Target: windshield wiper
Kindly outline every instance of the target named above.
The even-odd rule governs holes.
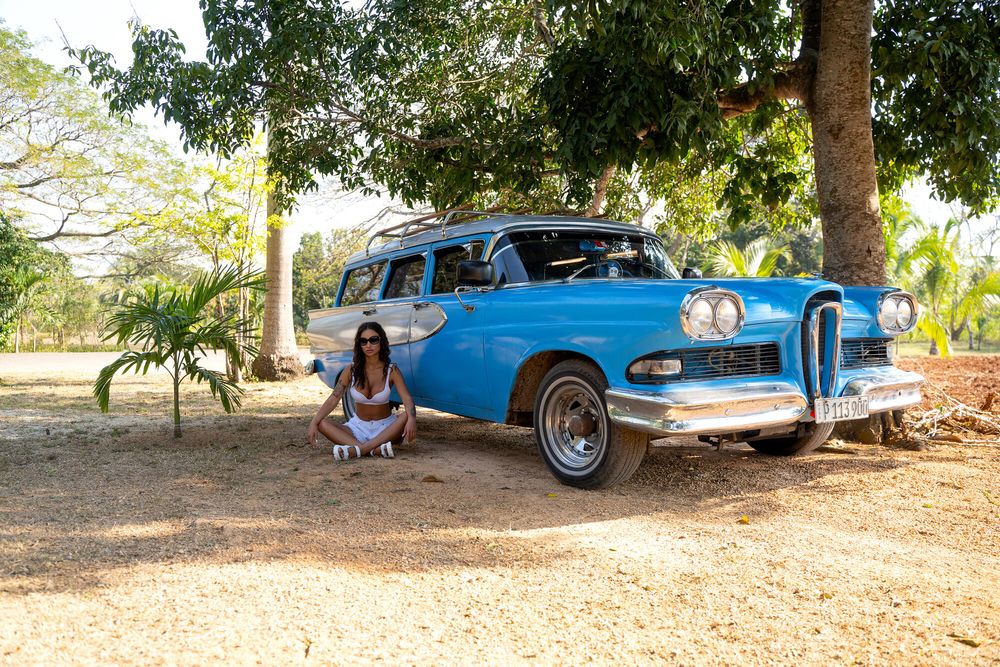
[[[669,279],[673,277],[667,272],[659,267],[655,265],[650,263],[643,262],[639,265],[651,269],[661,274],[663,278],[664,277]]]

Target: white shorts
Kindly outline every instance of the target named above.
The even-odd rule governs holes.
[[[356,415],[344,424],[352,433],[356,439],[363,443],[372,438],[392,424],[400,415],[391,415],[383,419],[370,421],[363,420]]]

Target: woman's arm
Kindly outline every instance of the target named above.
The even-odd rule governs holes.
[[[330,395],[323,403],[310,423],[308,431],[307,439],[307,443],[314,446],[318,431],[318,426],[326,416],[332,412],[350,385],[350,364],[341,373]]]
[[[406,442],[412,442],[416,437],[416,417],[415,406],[401,373],[398,368],[394,366],[392,370],[392,378],[394,386],[399,396],[403,403],[407,416],[407,420],[404,426],[403,437]]]

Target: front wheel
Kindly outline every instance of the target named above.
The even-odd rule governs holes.
[[[619,426],[609,419],[604,394],[608,384],[600,370],[590,363],[578,360],[569,360],[557,364],[543,378],[536,397],[534,409],[535,438],[542,458],[559,482],[581,488],[604,488],[627,480],[639,466],[645,454],[648,441],[645,434]]]
[[[780,456],[788,456],[807,453],[821,446],[831,436],[835,424],[831,423],[820,424],[812,423],[805,426],[796,434],[788,437],[768,438],[753,440],[748,440],[748,444],[756,450],[765,454]]]

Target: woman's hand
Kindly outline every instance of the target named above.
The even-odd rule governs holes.
[[[318,425],[315,421],[311,421],[309,426],[307,438],[307,444],[310,446],[315,446],[318,432]]]
[[[410,416],[405,423],[403,431],[403,439],[407,442],[411,442],[415,440],[416,436],[416,421],[414,417]]]

